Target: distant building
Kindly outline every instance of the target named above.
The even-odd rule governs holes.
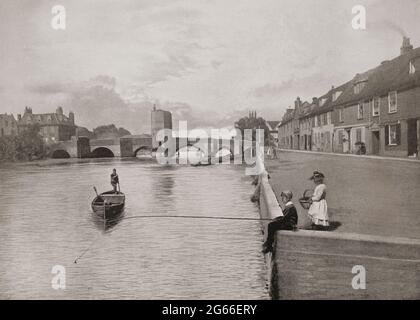
[[[26,106],[23,116],[18,115],[18,128],[19,132],[26,129],[28,126],[37,124],[40,128],[40,133],[44,139],[46,143],[53,143],[59,141],[66,141],[71,140],[71,136],[75,136],[76,132],[76,128],[74,118],[74,113],[70,112],[68,118],[65,114],[64,116],[62,107],[58,107],[55,113],[37,114],[33,114],[32,109]]]
[[[156,106],[154,106],[152,111],[151,112],[151,123],[152,145],[152,149],[156,149],[160,146],[161,142],[156,141],[156,136],[159,131],[163,129],[172,129],[172,115],[169,111],[159,110],[161,109],[156,109]]]
[[[266,124],[269,130],[270,134],[276,143],[278,143],[278,126],[279,126],[281,122],[279,121],[266,121]]]
[[[301,142],[300,143],[300,150],[312,150],[312,132],[314,124],[314,117],[313,110],[318,107],[318,98],[314,97],[312,103],[305,103],[299,114],[299,132]]]
[[[350,86],[349,82],[337,87],[332,87],[328,93],[322,96],[317,99],[318,107],[313,109],[312,150],[324,152],[334,152],[334,129],[341,121],[338,117],[338,113],[334,112],[341,97],[346,88]]]
[[[279,147],[283,149],[293,149],[293,132],[292,123],[294,116],[295,109],[289,107],[284,114],[280,125],[278,128],[278,133]]]
[[[337,151],[356,153],[358,149],[357,144],[361,142],[365,144],[367,153],[391,156],[419,156],[420,143],[420,48],[413,49],[408,38],[404,38],[400,56],[388,61],[382,62],[379,66],[364,73],[356,75],[352,81],[352,85],[346,89],[340,102],[342,106],[336,110],[341,113],[341,125],[336,128]],[[339,148],[343,144],[343,149]]]
[[[5,114],[0,114],[0,137],[9,136],[13,136],[18,134],[18,129],[17,122],[13,115],[12,114],[8,115],[7,113]]]
[[[392,60],[382,62],[379,66],[365,72],[356,74],[353,79],[338,87],[334,87],[325,94],[316,99],[308,106],[301,102],[299,98],[295,101],[295,108],[287,109],[278,130],[280,148],[311,150],[325,152],[368,154],[405,157],[420,157],[420,48],[413,48],[408,38],[404,37],[400,55]],[[299,128],[296,127],[296,119],[299,119]]]

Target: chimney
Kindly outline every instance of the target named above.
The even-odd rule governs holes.
[[[70,111],[69,114],[69,120],[73,125],[75,123],[74,114],[74,113]]]
[[[299,109],[301,106],[301,102],[300,97],[297,97],[296,101],[295,102],[295,109]]]
[[[403,38],[403,42],[401,48],[401,55],[404,55],[412,51],[413,49],[413,47],[410,42],[410,38],[404,36]]]
[[[18,121],[20,121],[22,117],[21,114],[19,114],[17,115]]]
[[[61,106],[60,106],[56,109],[56,113],[60,115],[63,115],[63,110]]]
[[[317,106],[318,104],[318,98],[317,97],[313,97],[312,102],[313,104]]]

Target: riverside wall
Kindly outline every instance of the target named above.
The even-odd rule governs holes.
[[[271,295],[273,299],[420,299],[420,240],[416,239],[385,237],[358,234],[301,230],[296,231],[279,231],[276,236],[273,253],[266,254]],[[260,214],[262,218],[273,218],[282,214],[276,197],[269,183],[267,171],[259,177],[260,201]],[[365,288],[359,285],[364,272],[365,276]],[[263,224],[265,231],[267,223]]]

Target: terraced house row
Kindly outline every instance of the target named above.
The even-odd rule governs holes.
[[[285,149],[309,150],[326,152],[371,154],[402,157],[420,157],[420,48],[414,49],[408,38],[404,38],[400,55],[392,60],[385,61],[375,68],[356,75],[353,79],[342,85],[333,88],[327,93],[320,97],[313,98],[311,102],[303,102],[297,97],[294,107],[287,109],[278,130],[279,147]]]

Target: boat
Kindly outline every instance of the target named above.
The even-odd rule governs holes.
[[[125,194],[119,191],[110,191],[104,192],[98,195],[95,188],[94,188],[97,195],[92,202],[91,206],[94,213],[98,216],[106,220],[112,219],[116,219],[124,211],[125,201]]]
[[[213,164],[209,163],[204,163],[198,162],[200,163],[191,164],[191,166],[195,167],[204,166],[209,166]]]

